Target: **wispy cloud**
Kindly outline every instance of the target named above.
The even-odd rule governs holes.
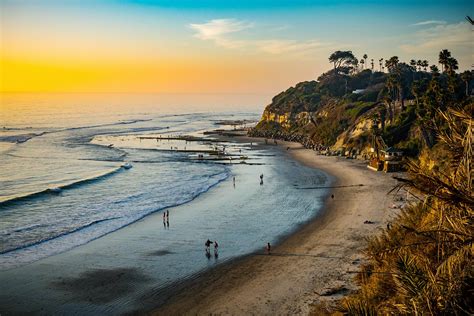
[[[286,53],[301,53],[329,46],[329,43],[324,43],[314,39],[303,41],[283,39],[273,38],[251,39],[237,39],[237,33],[247,29],[254,28],[255,24],[251,22],[243,21],[235,19],[215,19],[201,24],[189,24],[190,28],[196,31],[194,36],[202,40],[208,40],[213,41],[216,45],[230,49],[245,49],[257,51],[275,55]],[[278,28],[279,32],[289,27],[285,25]],[[277,31],[274,27],[271,31]]]
[[[255,43],[259,50],[271,54],[279,54],[293,52],[297,52],[302,53],[306,51],[324,47],[326,47],[330,44],[320,42],[316,40],[301,41],[289,40],[260,40]]]
[[[434,25],[443,25],[448,23],[446,21],[438,20],[426,20],[428,21],[423,21],[413,24],[410,25],[413,26],[417,26]]]
[[[401,50],[412,56],[426,56],[432,63],[436,63],[438,59],[437,53],[443,49],[449,49],[460,62],[460,67],[470,67],[471,61],[474,58],[474,54],[472,48],[472,35],[471,26],[465,22],[442,25],[438,25],[423,29],[413,33],[404,44],[400,46]]]
[[[210,40],[215,42],[219,46],[230,48],[237,48],[245,46],[245,41],[233,40],[227,37],[228,34],[239,32],[246,29],[253,27],[253,23],[251,23],[234,19],[214,19],[202,24],[190,24],[189,27],[196,31],[195,36],[196,37],[202,40]]]
[[[423,29],[416,32],[412,35],[408,44],[401,45],[401,48],[405,51],[411,53],[420,53],[425,52],[428,50],[451,49],[464,50],[472,50],[472,37],[471,28],[468,23],[461,22],[459,23],[433,26],[429,28]]]

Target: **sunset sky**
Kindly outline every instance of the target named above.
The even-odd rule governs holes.
[[[376,60],[396,55],[402,60],[425,59],[436,65],[439,50],[446,48],[459,60],[461,70],[469,69],[474,61],[472,27],[465,21],[465,16],[474,14],[471,1],[289,1],[249,0],[215,1],[146,0],[138,1],[0,1],[1,19],[1,92],[142,92],[165,93],[253,93],[274,94],[300,81],[315,79],[330,66],[327,57],[333,50],[352,50],[360,59],[365,52]]]

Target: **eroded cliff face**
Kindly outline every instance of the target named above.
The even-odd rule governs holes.
[[[373,103],[362,102],[357,103],[349,102],[335,98],[328,98],[324,100],[318,100],[313,104],[309,104],[308,98],[301,94],[312,91],[303,84],[299,89],[290,89],[274,98],[272,103],[267,106],[263,113],[260,121],[251,133],[252,135],[273,138],[280,138],[290,140],[301,139],[311,147],[322,147],[336,150],[347,147],[363,147],[367,141],[354,142],[354,139],[364,138],[370,132],[373,123],[370,117],[375,107]]]
[[[263,113],[261,118],[261,122],[268,123],[274,123],[280,126],[282,130],[289,131],[293,130],[299,127],[303,127],[310,123],[310,116],[315,113],[303,112],[296,113],[288,112],[280,114],[278,113],[272,112],[272,110],[267,108]]]

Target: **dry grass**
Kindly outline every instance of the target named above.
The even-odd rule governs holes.
[[[340,312],[351,315],[462,315],[474,313],[472,303],[474,299],[473,285],[474,277],[473,259],[474,213],[473,172],[472,164],[473,152],[473,134],[474,122],[471,114],[461,111],[450,110],[440,114],[447,123],[437,130],[443,151],[448,153],[445,169],[427,159],[409,162],[410,178],[400,185],[419,193],[426,198],[417,204],[405,208],[394,222],[392,227],[369,240],[367,250],[368,264],[363,266],[356,280],[360,285],[360,292],[341,300]]]

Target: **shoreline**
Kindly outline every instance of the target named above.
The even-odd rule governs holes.
[[[147,313],[185,291],[189,284],[199,283],[207,277],[206,271],[225,271],[259,252],[267,241],[276,244],[305,225],[314,217],[314,212],[321,209],[329,181],[325,174],[296,163],[277,148],[259,146],[254,146],[256,159],[262,164],[234,164],[231,168],[237,179],[235,187],[229,179],[190,202],[170,209],[170,224],[164,225],[162,213],[155,213],[114,232],[75,248],[19,267],[0,272],[0,277],[8,292],[1,296],[2,313],[34,313],[61,314],[72,313],[113,315],[118,314]],[[219,241],[221,246],[218,258],[206,258],[201,244],[208,238]],[[315,196],[308,196],[306,190],[302,191],[297,189],[321,183],[324,191],[314,192]],[[261,172],[265,174],[265,185],[259,185],[258,176]],[[29,297],[29,304],[24,304],[24,297]]]
[[[356,289],[353,279],[354,273],[363,261],[362,251],[365,245],[365,237],[374,233],[388,222],[395,212],[388,207],[393,201],[393,193],[387,194],[397,183],[390,175],[369,171],[362,162],[345,160],[340,158],[321,156],[297,143],[280,141],[276,149],[285,152],[285,148],[289,147],[287,155],[306,166],[319,169],[333,177],[332,187],[325,200],[322,212],[281,240],[272,250],[272,255],[263,255],[265,251],[250,254],[206,272],[192,280],[180,283],[183,290],[176,294],[176,287],[172,297],[161,301],[162,305],[153,311],[153,315],[186,314],[295,314],[309,314],[313,306],[331,302]],[[236,141],[250,141],[259,143],[258,146],[275,146],[261,144],[262,139],[239,137]],[[367,219],[372,224],[364,224]]]

